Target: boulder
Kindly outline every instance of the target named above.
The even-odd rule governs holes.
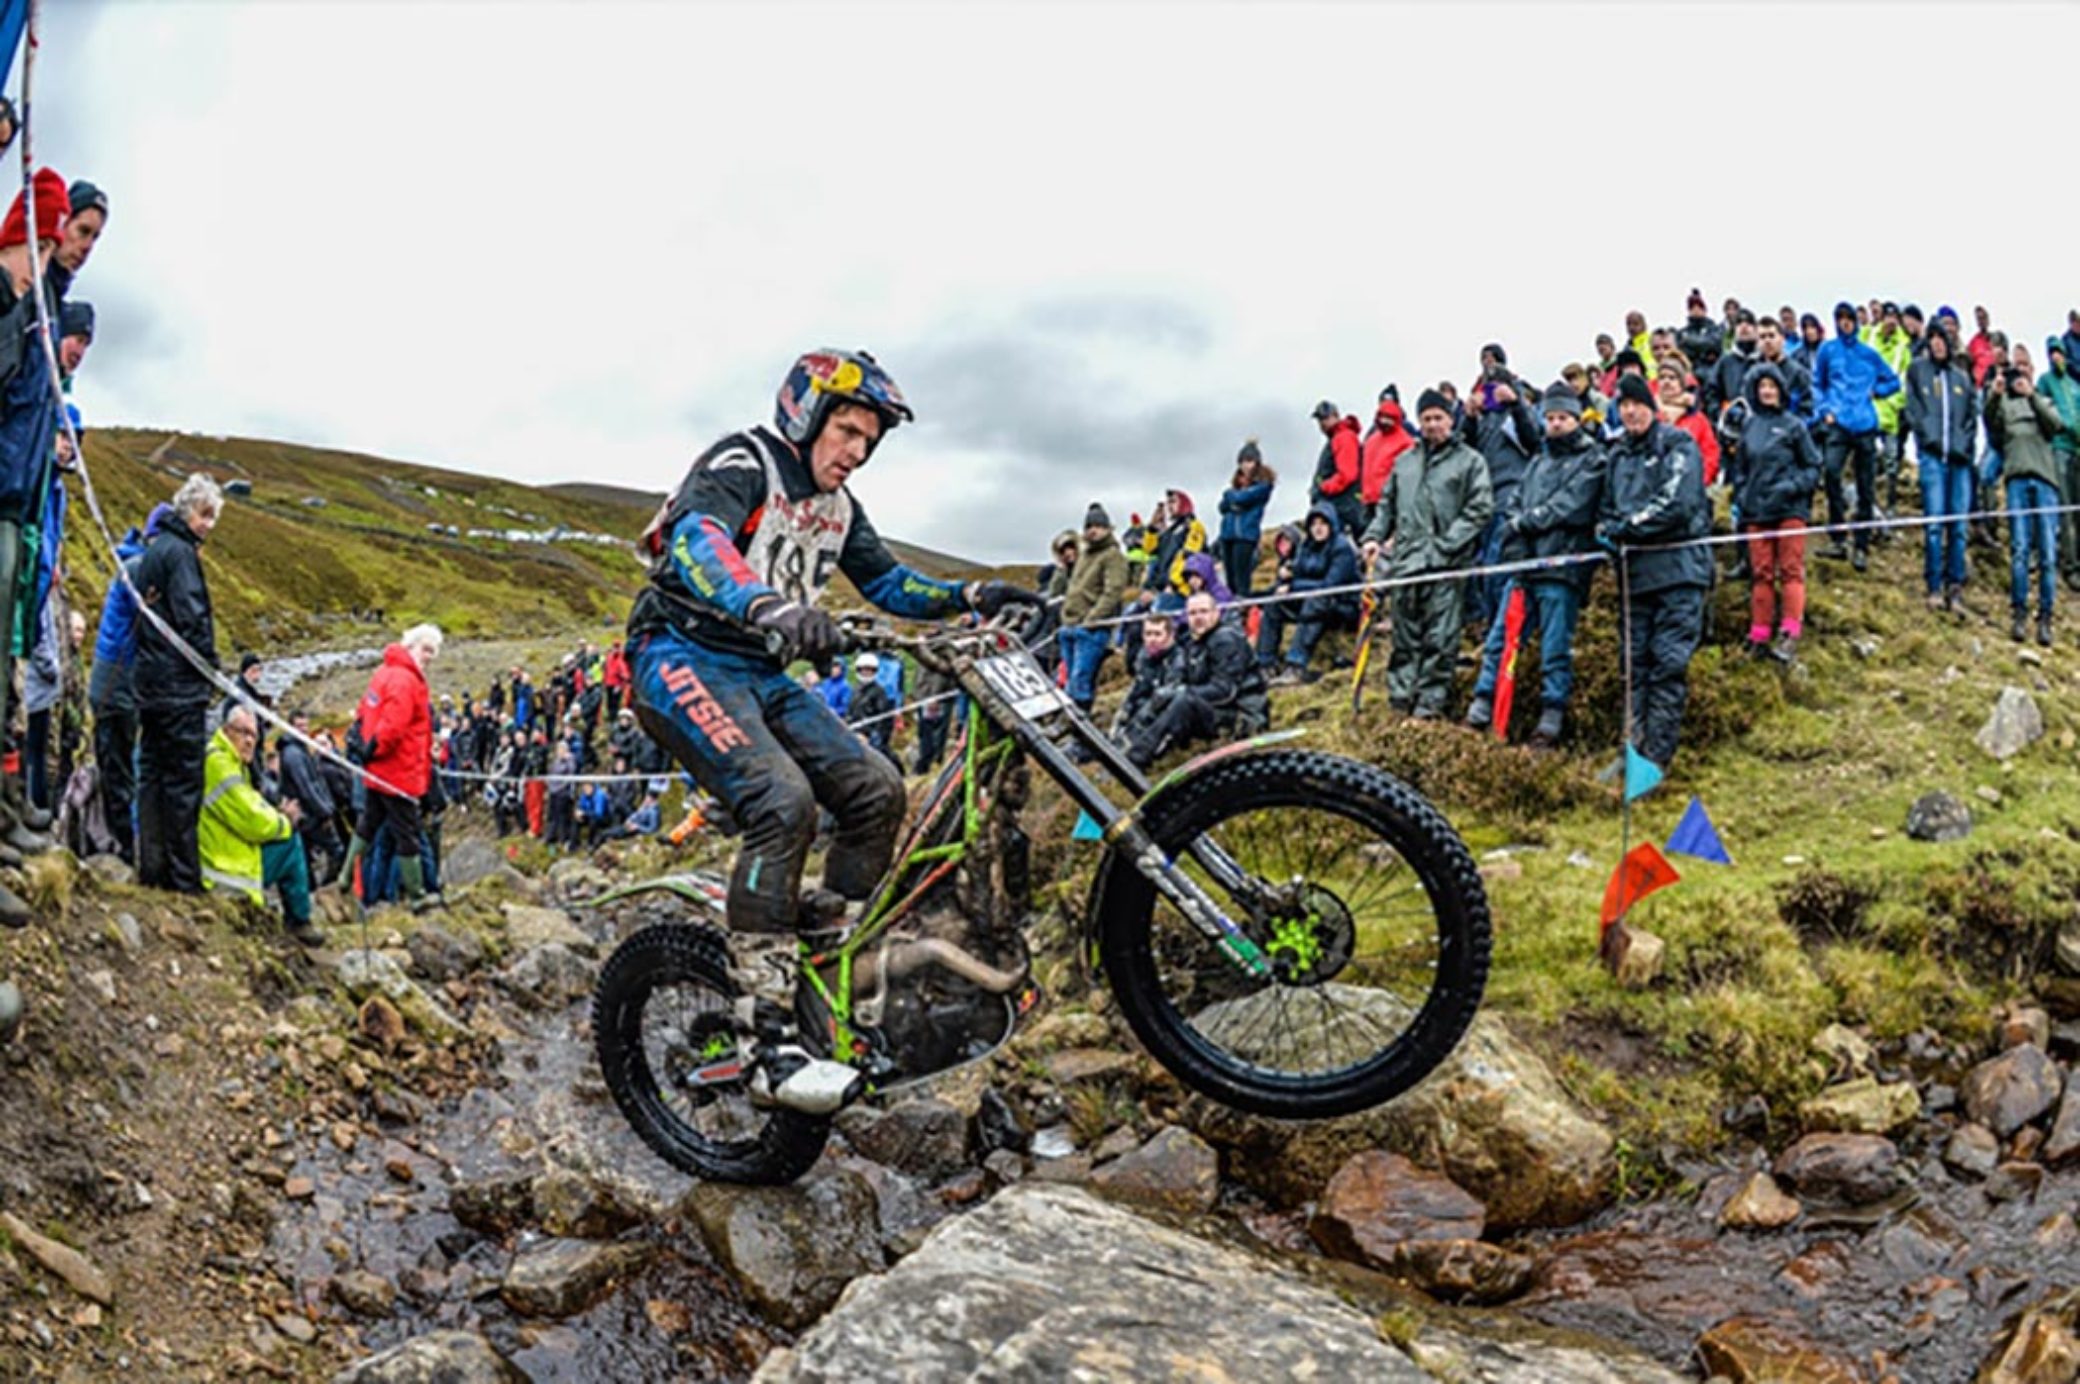
[[[465,1331],[447,1330],[416,1337],[348,1367],[334,1376],[331,1384],[527,1384],[527,1376],[513,1366],[481,1336]]]
[[[1909,1124],[1921,1114],[1921,1100],[1912,1082],[1879,1083],[1874,1077],[1864,1076],[1827,1088],[1798,1106],[1802,1124],[1809,1130],[1852,1133],[1886,1134]]]
[[[1504,1302],[1526,1291],[1535,1268],[1529,1255],[1474,1239],[1425,1239],[1398,1243],[1377,1266],[1390,1275],[1401,1278],[1431,1296],[1447,1302],[1485,1305]]]
[[[406,940],[407,949],[412,958],[414,969],[421,975],[437,983],[460,978],[480,968],[485,961],[485,950],[481,942],[470,934],[453,932],[434,923],[422,923]]]
[[[428,1038],[441,1043],[465,1037],[467,1030],[461,1022],[406,974],[398,961],[381,951],[354,949],[341,953],[334,964],[339,980],[357,1000],[379,993],[415,1028]]]
[[[547,1239],[529,1246],[516,1256],[499,1287],[499,1295],[509,1308],[524,1316],[563,1318],[583,1312],[604,1295],[615,1279],[641,1266],[651,1257],[652,1247],[642,1244],[610,1244],[568,1239]]]
[[[590,994],[597,979],[599,964],[562,943],[553,941],[527,950],[497,975],[498,985],[523,1003],[537,1009],[558,1010]]]
[[[461,1225],[493,1238],[502,1238],[532,1220],[534,1215],[533,1191],[535,1178],[525,1173],[506,1173],[456,1182],[449,1190],[449,1214]]]
[[[501,906],[512,951],[518,953],[552,943],[562,944],[580,955],[593,956],[597,954],[597,943],[573,922],[563,910],[526,904],[505,903]]]
[[[1188,1131],[1174,1126],[1162,1129],[1144,1145],[1098,1168],[1090,1177],[1090,1187],[1107,1198],[1182,1215],[1201,1214],[1211,1210],[1218,1195],[1219,1157],[1209,1145]]]
[[[835,1309],[788,1350],[770,1355],[754,1378],[760,1384],[802,1384],[869,1379],[1113,1379],[1363,1379],[1379,1384],[1426,1384],[1430,1376],[1384,1340],[1366,1315],[1281,1267],[1154,1223],[1074,1189],[1021,1183],[972,1213],[946,1221],[893,1270],[857,1282]]]
[[[1783,1192],[1769,1172],[1758,1169],[1738,1188],[1718,1214],[1718,1223],[1728,1228],[1770,1230],[1781,1228],[1796,1220],[1802,1212],[1799,1201]]]
[[[1709,1377],[1722,1377],[1736,1384],[1773,1384],[1794,1379],[1802,1384],[1863,1384],[1864,1377],[1854,1362],[1807,1338],[1793,1326],[1771,1318],[1741,1315],[1717,1324],[1698,1339],[1694,1352]]]
[[[1975,1123],[1966,1123],[1955,1129],[1945,1143],[1941,1158],[1952,1173],[1962,1178],[1982,1180],[1990,1176],[1998,1165],[2000,1152],[1999,1141],[1985,1126]]]
[[[2060,1097],[2061,1083],[2056,1064],[2035,1044],[2022,1044],[1976,1066],[1967,1074],[1958,1091],[1968,1117],[1989,1127],[1998,1136],[2005,1139],[2052,1108]]]
[[[1397,1247],[1412,1240],[1479,1240],[1485,1228],[1485,1210],[1479,1201],[1443,1175],[1421,1169],[1399,1155],[1373,1150],[1355,1155],[1331,1178],[1308,1225],[1309,1234],[1326,1253],[1373,1268],[1385,1268]]]
[[[646,1220],[643,1209],[630,1205],[617,1188],[605,1182],[558,1166],[535,1176],[531,1186],[532,1212],[549,1235],[581,1239],[610,1239]]]
[[[1184,1109],[1201,1136],[1233,1154],[1232,1172],[1284,1207],[1312,1201],[1335,1172],[1356,1152],[1382,1148],[1441,1171],[1484,1203],[1490,1228],[1572,1225],[1608,1202],[1616,1172],[1613,1135],[1575,1107],[1543,1060],[1515,1039],[1500,1019],[1484,1012],[1452,1055],[1412,1091],[1374,1110],[1327,1121],[1282,1122],[1251,1116],[1194,1096]],[[1394,1032],[1404,1029],[1411,1015],[1405,1004],[1383,991],[1335,987],[1341,1009],[1322,1007],[1344,1024],[1353,1009]],[[1197,1017],[1202,1028],[1243,1032],[1262,1022],[1254,997],[1216,1006]],[[1319,1030],[1297,1014],[1286,1025],[1292,1041],[1319,1047]]]
[[[1906,834],[1913,839],[1927,842],[1942,843],[1961,840],[1968,836],[1973,825],[1970,810],[1963,801],[1952,794],[1940,790],[1920,796],[1909,808],[1905,826]]]
[[[2034,700],[2026,690],[2011,685],[2003,687],[1988,719],[1975,736],[1975,742],[1983,751],[2000,760],[2010,759],[2044,735],[2043,718]]]
[[[2080,1075],[2069,1073],[2065,1082],[2061,1099],[2049,1133],[2039,1155],[2047,1165],[2059,1165],[2080,1154]]]
[[[693,1192],[687,1205],[710,1251],[739,1284],[748,1299],[771,1321],[796,1331],[823,1315],[851,1281],[883,1268],[877,1200],[870,1184],[856,1172],[835,1168],[786,1187],[756,1187],[703,1182]]]
[[[914,1176],[930,1179],[946,1178],[968,1165],[968,1122],[960,1110],[942,1100],[913,1098],[901,1101],[886,1111],[857,1106],[842,1118],[839,1126],[854,1149],[865,1157]]]
[[[507,862],[495,843],[482,840],[463,840],[448,846],[440,861],[440,873],[444,887],[450,890],[459,890],[496,874]]]
[[[1904,1175],[1897,1147],[1883,1136],[1852,1133],[1815,1133],[1806,1135],[1784,1151],[1774,1165],[1775,1176],[1789,1184],[1804,1199],[1862,1206],[1882,1200],[1901,1188]]]

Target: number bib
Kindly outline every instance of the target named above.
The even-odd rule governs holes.
[[[742,554],[753,573],[785,599],[805,605],[815,605],[836,573],[855,508],[848,490],[841,488],[833,494],[815,493],[799,501],[790,501],[776,462],[761,440],[752,435],[766,473],[766,498],[753,533]]]

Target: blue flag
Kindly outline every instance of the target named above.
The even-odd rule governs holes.
[[[1726,865],[1734,863],[1724,846],[1699,797],[1693,795],[1685,812],[1668,841],[1667,849],[1670,854],[1682,854]]]
[[[1096,822],[1087,812],[1079,811],[1079,817],[1072,831],[1072,840],[1083,841],[1099,841],[1103,839],[1101,830]]]
[[[1625,748],[1624,764],[1625,800],[1629,802],[1635,801],[1653,790],[1663,780],[1663,770],[1629,744]]]

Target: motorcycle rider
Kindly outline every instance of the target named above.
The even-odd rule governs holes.
[[[846,484],[889,431],[915,416],[891,376],[868,353],[827,350],[806,353],[794,363],[778,391],[773,423],[728,434],[702,453],[643,535],[652,570],[630,616],[627,644],[638,720],[742,826],[744,841],[730,879],[727,914],[741,970],[753,951],[742,935],[820,933],[842,922],[845,900],[864,900],[890,863],[906,804],[900,774],[785,670],[797,658],[823,669],[840,651],[840,630],[816,605],[833,576],[842,572],[872,604],[899,617],[994,616],[1009,604],[1038,604],[1038,595],[1006,582],[953,583],[926,576],[896,561]],[[744,1007],[759,1031],[752,1085],[754,1097],[811,1113],[830,1113],[857,1095],[864,1079],[853,1067],[810,1053],[791,1030],[792,1012],[776,1019],[777,996],[750,974],[754,1003]],[[836,820],[820,890],[800,891],[821,808]]]

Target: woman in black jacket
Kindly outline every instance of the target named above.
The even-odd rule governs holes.
[[[1747,534],[1752,578],[1749,653],[1769,652],[1787,663],[1793,658],[1802,629],[1805,602],[1804,541],[1813,495],[1821,476],[1821,456],[1804,423],[1789,409],[1785,377],[1775,364],[1761,363],[1747,378],[1745,406],[1728,411],[1728,440],[1735,443],[1732,461],[1734,500],[1743,532]],[[1769,643],[1773,630],[1779,638],[1773,651]]]

